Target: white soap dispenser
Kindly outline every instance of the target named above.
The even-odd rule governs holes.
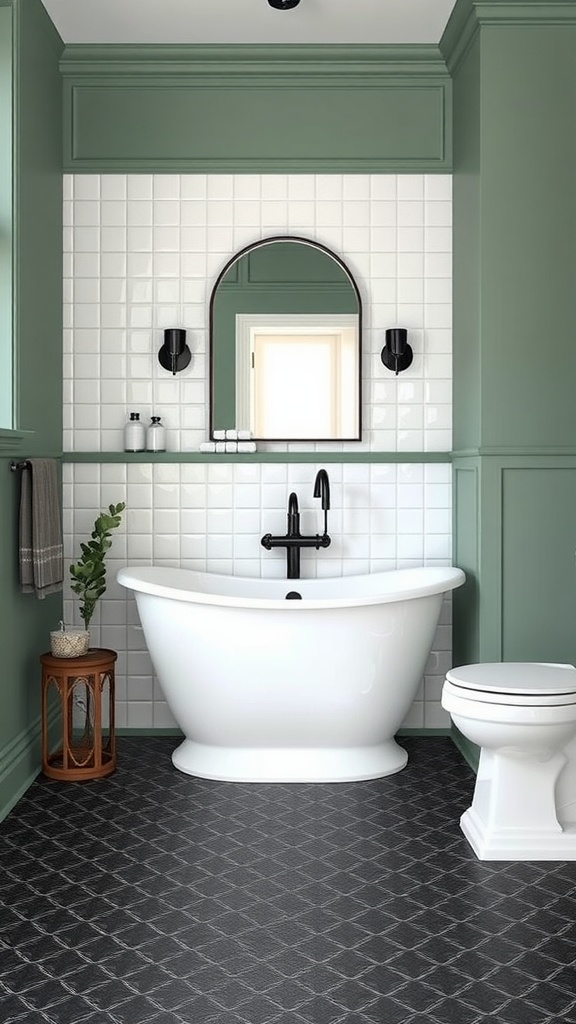
[[[140,420],[140,414],[136,412],[132,412],[129,419],[124,428],[124,450],[127,452],[140,452],[145,451],[145,430],[144,425]]]
[[[146,450],[149,452],[166,452],[166,446],[165,429],[161,421],[161,416],[152,416],[151,421],[147,429],[146,442]]]

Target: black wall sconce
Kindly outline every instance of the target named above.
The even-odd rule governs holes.
[[[299,4],[300,0],[268,0],[269,5],[274,8],[280,10],[287,10],[292,9]]]
[[[164,332],[164,344],[160,349],[158,355],[159,362],[163,368],[169,371],[174,375],[188,366],[191,360],[191,353],[189,348],[186,343],[186,331],[183,329],[166,329]]]
[[[413,360],[413,351],[407,340],[407,330],[402,328],[395,328],[393,329],[387,329],[385,333],[386,339],[386,344],[381,353],[381,359],[385,367],[397,374],[401,371],[406,370],[411,364]]]

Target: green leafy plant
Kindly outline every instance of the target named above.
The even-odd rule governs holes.
[[[120,525],[126,503],[122,502],[116,505],[110,505],[107,512],[103,512],[96,518],[91,538],[87,543],[81,542],[82,555],[78,562],[70,566],[71,589],[80,599],[80,615],[84,622],[85,629],[88,630],[98,599],[106,592],[106,574],[105,557],[112,544],[111,531]]]

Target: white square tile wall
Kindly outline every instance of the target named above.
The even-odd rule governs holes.
[[[117,451],[123,448],[123,427],[129,411],[139,411],[145,423],[154,412],[166,423],[169,451],[193,451],[208,437],[208,308],[213,285],[232,253],[265,236],[289,234],[306,236],[334,250],[347,263],[359,286],[363,304],[363,449],[378,451],[447,451],[451,445],[451,176],[442,175],[81,175],[65,177],[64,230],[66,412],[64,450]],[[157,357],[165,327],[185,327],[193,358],[189,367],[174,377],[160,366]],[[413,365],[397,378],[383,367],[380,357],[387,327],[406,326],[414,353]]]
[[[152,413],[163,416],[169,451],[196,451],[208,432],[208,306],[213,283],[232,253],[262,237],[289,233],[309,237],[334,250],[347,263],[359,286],[363,304],[363,440],[354,451],[447,451],[451,448],[451,177],[440,175],[79,175],[65,177],[64,229],[64,449],[68,451],[122,451],[124,424],[130,411],[139,411],[145,424]],[[93,620],[94,641],[118,650],[117,701],[118,727],[161,728],[174,725],[155,681],[132,600],[115,582],[115,570],[125,563],[158,563],[255,576],[283,576],[286,554],[262,549],[261,534],[285,530],[288,491],[298,490],[304,530],[320,529],[318,502],[312,498],[312,484],[324,450],[339,450],[343,445],[285,445],[285,449],[318,449],[318,463],[252,464],[66,464],[64,506],[66,556],[76,558],[99,510],[112,502],[127,501],[127,511],[108,560],[108,589]],[[451,558],[451,476],[448,464],[344,464],[327,464],[332,487],[331,548],[302,555],[303,575],[337,575],[424,564],[447,564]],[[450,722],[440,706],[441,685],[451,657],[450,604],[447,600],[423,685],[404,725],[412,727],[446,727]],[[415,357],[411,368],[397,378],[384,369],[380,359],[386,327],[407,326]],[[185,327],[193,357],[190,367],[174,377],[159,366],[157,354],[165,327]],[[66,621],[77,620],[77,605],[66,594]]]
[[[175,464],[65,464],[64,473],[65,558],[77,558],[81,541],[89,537],[97,511],[121,500],[128,504],[121,527],[115,532],[108,562],[108,587],[92,622],[92,642],[117,650],[117,722],[119,727],[163,728],[173,724],[154,677],[139,625],[134,598],[115,582],[116,571],[125,564],[161,564],[235,575],[280,578],[287,572],[285,551],[266,551],[259,542],[264,532],[285,532],[287,497],[292,489],[299,495],[302,532],[319,532],[323,525],[318,500],[313,498],[313,483],[319,464],[235,464],[226,462]],[[308,577],[358,574],[419,565],[441,565],[450,563],[451,482],[449,464],[328,464],[332,505],[329,515],[330,549],[302,553],[302,575]],[[423,685],[404,725],[412,727],[445,727],[449,722],[440,706],[441,686],[451,658],[450,601],[446,601]],[[78,623],[77,602],[68,589],[65,602],[65,621]]]

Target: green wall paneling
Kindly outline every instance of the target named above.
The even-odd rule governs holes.
[[[49,647],[49,632],[62,616],[62,595],[53,595],[42,601],[20,593],[17,562],[19,490],[20,475],[9,472],[10,459],[31,456],[58,456],[61,452],[62,383],[62,293],[61,89],[58,64],[63,46],[40,0],[15,0],[8,5],[12,16],[13,102],[13,196],[14,258],[12,279],[14,374],[14,427],[0,430],[0,649],[4,660],[0,686],[0,819],[10,808],[40,768],[40,674],[39,655]],[[4,16],[7,4],[0,3],[0,15]]]
[[[502,655],[504,661],[520,660],[562,662],[576,664],[576,458],[565,464],[556,460],[556,465],[526,464],[505,467],[502,471]]]
[[[576,348],[570,341],[576,315],[576,291],[573,286],[573,268],[576,264],[576,191],[573,186],[576,170],[576,143],[572,97],[576,91],[576,3],[459,0],[440,46],[453,77],[454,263],[454,443],[456,449],[518,447],[527,452],[566,445],[576,437],[576,404],[573,400],[573,382],[576,377]],[[553,359],[542,353],[554,347]]]
[[[477,773],[479,762],[480,752],[480,748],[469,740],[453,725],[450,734],[452,741],[460,752],[467,763],[474,773]],[[470,795],[472,798],[472,789]]]
[[[453,431],[455,448],[464,449],[478,445],[480,434],[481,363],[480,328],[481,279],[480,270],[480,142],[479,119],[480,98],[479,91],[479,42],[475,40],[466,62],[458,67],[455,74],[453,118],[454,137],[453,144],[453,292],[454,296],[453,309]]]
[[[458,0],[440,45],[453,79],[454,269],[454,387],[455,561],[475,567],[476,594],[464,588],[455,595],[455,657],[459,662],[534,658],[537,652],[557,650],[550,658],[566,658],[572,649],[572,573],[574,559],[571,517],[573,459],[576,439],[576,405],[573,396],[576,373],[576,351],[572,338],[576,304],[573,274],[576,263],[576,138],[573,127],[576,80],[576,3]],[[563,607],[556,619],[550,609],[538,617],[538,599],[533,596],[538,576],[547,593],[557,593]],[[532,548],[545,529],[542,552],[531,566]]]
[[[70,171],[274,171],[447,171],[451,161],[450,80],[437,47],[304,46],[148,47],[67,46],[61,62],[64,85],[64,167]]]
[[[38,432],[33,448],[36,453],[61,452],[62,422],[62,165],[60,143],[62,126],[59,66],[62,44],[40,0],[20,0],[15,6],[17,45],[15,96],[15,200],[14,223],[16,269],[14,287],[16,374],[16,427]]]
[[[482,98],[481,130],[482,146],[482,375],[482,445],[521,445],[536,451],[543,446],[571,444],[576,436],[576,403],[573,396],[576,377],[576,347],[573,343],[576,303],[573,272],[576,265],[576,188],[576,143],[574,104],[566,99],[576,94],[576,24],[516,26],[512,34],[494,26],[487,29],[481,64]]]
[[[453,663],[458,664],[478,661],[479,643],[479,504],[479,466],[473,462],[455,459],[453,466],[453,562],[466,573],[466,583],[453,592]]]
[[[12,359],[12,173],[12,9],[5,6],[0,6],[0,427],[13,428]]]
[[[17,561],[20,475],[10,471],[10,458],[3,456],[0,460],[0,563],[2,570],[0,581],[0,647],[3,667],[0,682],[1,713],[0,718],[0,820],[38,772],[40,764],[40,685],[41,673],[39,656],[49,648],[49,634],[62,616],[61,594],[52,595],[40,601],[33,595],[20,593]]]
[[[467,458],[453,457],[454,500],[454,560],[468,575],[467,583],[454,594],[454,663],[498,660],[576,661],[576,453],[570,456],[510,455]]]

